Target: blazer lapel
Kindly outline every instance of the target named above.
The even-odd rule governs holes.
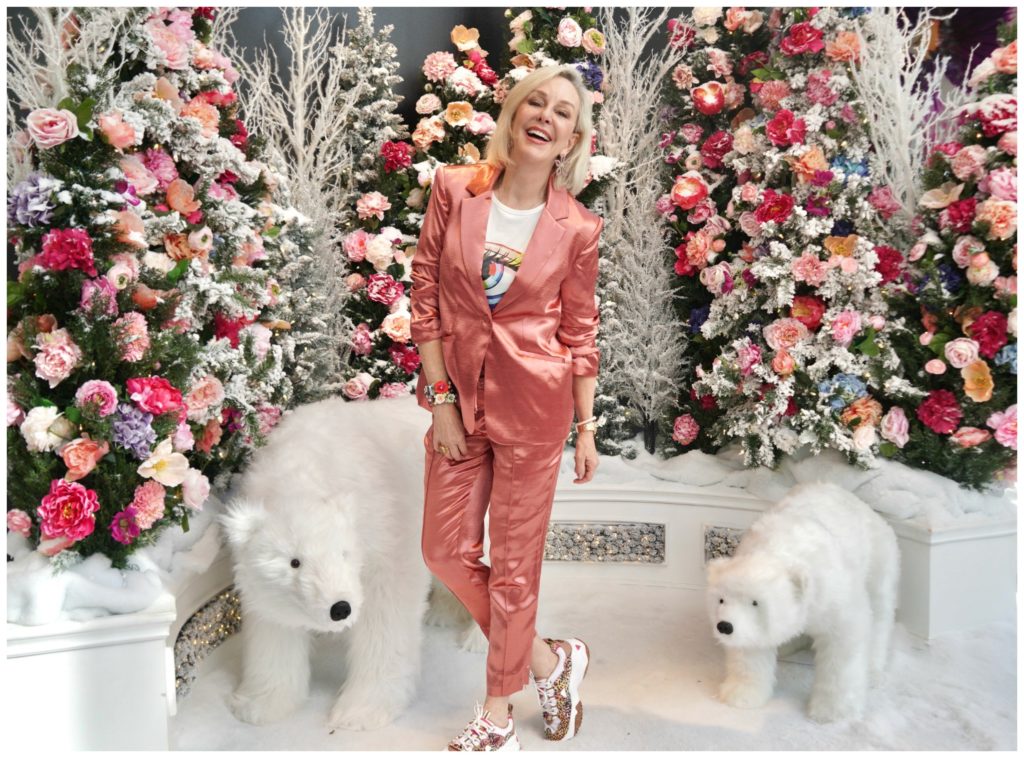
[[[490,210],[493,184],[500,172],[496,171],[485,165],[484,169],[466,187],[473,196],[463,200],[461,207],[460,232],[463,261],[468,275],[479,291],[478,305],[489,317],[491,312],[482,284],[482,267],[486,232]]]

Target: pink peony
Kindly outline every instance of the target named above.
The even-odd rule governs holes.
[[[189,420],[199,423],[205,421],[214,413],[218,412],[225,398],[225,393],[223,385],[219,379],[213,374],[207,374],[193,384],[184,400],[187,407]]]
[[[163,150],[150,148],[143,155],[143,162],[146,168],[157,181],[157,187],[161,192],[165,192],[171,183],[179,177],[174,160]]]
[[[25,537],[26,539],[30,537],[33,524],[31,517],[26,512],[19,509],[12,509],[7,512],[7,530]]]
[[[869,203],[887,220],[900,211],[902,207],[900,203],[895,199],[889,186],[885,185],[879,187],[875,187],[868,196]]]
[[[983,443],[992,438],[992,434],[986,430],[975,427],[962,427],[951,435],[950,440],[956,444],[963,448],[973,447]]]
[[[137,524],[142,529],[148,529],[164,515],[166,490],[159,482],[151,479],[136,487],[131,505],[135,510]]]
[[[95,304],[99,305],[101,312],[109,316],[116,316],[118,312],[117,299],[117,289],[107,277],[98,277],[94,279],[87,279],[83,281],[79,308],[83,311],[90,312]]]
[[[903,448],[909,439],[909,423],[904,411],[898,406],[893,406],[885,415],[882,420],[880,432],[882,437],[891,442],[900,448]]]
[[[389,306],[404,296],[405,293],[403,285],[388,274],[384,273],[377,273],[371,275],[368,280],[367,287],[367,294],[370,299],[383,304]]]
[[[76,482],[69,482],[63,479],[52,480],[48,494],[43,497],[36,511],[40,521],[42,537],[47,538],[63,537],[74,541],[78,541],[90,535],[95,529],[95,512],[100,509],[97,493]]]
[[[367,323],[359,323],[353,333],[351,339],[353,350],[357,355],[369,355],[373,348],[373,341],[371,332]]]
[[[1003,134],[997,142],[997,147],[1001,150],[1013,156],[1017,155],[1017,131],[1011,131]]]
[[[422,69],[425,77],[430,81],[438,83],[442,83],[459,67],[451,53],[445,52],[436,52],[427,56],[424,62]]]
[[[383,220],[384,212],[391,208],[391,204],[383,194],[377,191],[373,191],[363,195],[356,203],[357,213],[360,219],[364,220],[373,217]]]
[[[559,23],[557,30],[557,39],[558,43],[565,47],[579,47],[582,43],[582,30],[580,26],[576,21],[569,17],[565,17]]]
[[[490,134],[494,131],[496,124],[493,118],[486,112],[478,111],[473,114],[466,129],[471,133],[478,136],[485,136]]]
[[[181,421],[178,425],[172,437],[172,445],[174,450],[178,452],[184,452],[194,448],[195,442],[190,426],[186,421]]]
[[[683,414],[676,418],[674,423],[673,430],[672,439],[682,446],[688,446],[696,439],[700,431],[700,427],[691,414]]]
[[[983,192],[987,192],[999,200],[1017,202],[1017,190],[1016,171],[1008,167],[1002,167],[991,172],[979,183],[979,187]]]
[[[793,196],[783,193],[778,193],[771,189],[766,189],[761,205],[755,210],[755,217],[758,222],[763,223],[772,222],[782,224],[789,218],[794,208],[794,201]]]
[[[417,101],[415,107],[416,112],[420,115],[429,115],[436,112],[442,108],[442,102],[438,96],[432,93],[428,93],[420,97]]]
[[[98,127],[105,141],[119,151],[136,144],[140,139],[132,125],[124,121],[123,114],[116,110],[109,113],[100,115],[97,119]]]
[[[48,269],[56,271],[70,269],[78,269],[93,277],[97,276],[92,246],[92,240],[87,230],[75,228],[63,229],[55,228],[46,233],[42,240],[42,252],[39,258],[39,264]]]
[[[31,111],[26,120],[28,134],[40,149],[49,149],[79,136],[79,132],[76,115],[68,110],[57,110],[49,108],[42,108]]]
[[[845,309],[832,318],[831,331],[836,342],[844,346],[848,346],[861,328],[861,318],[859,312]]]
[[[34,359],[36,370],[34,375],[48,382],[51,389],[66,379],[82,361],[83,354],[78,345],[74,343],[66,329],[57,329],[48,333],[39,333],[36,337],[36,344],[37,352]]]
[[[464,67],[458,67],[451,75],[447,83],[449,87],[461,93],[470,97],[474,97],[482,93],[486,88],[481,80],[476,73],[469,69]]]
[[[189,67],[190,55],[190,43],[174,27],[166,26],[163,20],[156,18],[152,18],[143,25],[159,57],[160,63],[170,70],[184,70]]]
[[[164,378],[160,377],[129,378],[126,383],[126,388],[130,398],[141,410],[157,415],[178,411],[183,408],[183,399],[180,391]]]
[[[995,438],[1001,445],[1017,450],[1017,425],[1016,404],[1012,404],[1005,411],[993,413],[986,421],[986,425],[995,430]]]
[[[761,352],[760,347],[751,343],[747,342],[740,347],[737,352],[737,362],[742,374],[746,377],[761,361]]]
[[[149,195],[158,188],[158,181],[156,177],[144,164],[136,154],[124,156],[120,161],[120,167],[125,176],[126,181],[134,188],[137,195],[142,196]]]
[[[127,362],[136,362],[142,359],[149,347],[150,343],[147,324],[144,316],[135,310],[123,315],[112,324],[121,359]]]
[[[791,268],[795,281],[802,281],[812,286],[817,287],[823,283],[827,275],[829,268],[828,264],[820,259],[813,251],[806,250],[800,257],[792,261]]]
[[[781,318],[765,326],[762,331],[766,341],[773,350],[782,350],[791,348],[801,341],[808,338],[809,332],[804,324],[793,318]]]
[[[80,408],[85,408],[91,405],[100,417],[107,417],[117,409],[117,396],[116,389],[108,382],[101,380],[90,380],[81,385],[75,395],[75,404]]]
[[[950,163],[953,174],[961,181],[977,180],[985,175],[986,149],[979,145],[970,145],[962,148],[952,157]]]

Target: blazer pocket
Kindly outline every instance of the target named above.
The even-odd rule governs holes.
[[[518,354],[522,357],[530,358],[557,363],[567,364],[572,362],[572,356],[560,356],[530,352],[521,350],[517,350]]]

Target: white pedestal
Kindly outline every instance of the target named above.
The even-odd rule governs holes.
[[[981,628],[990,623],[1014,618],[1016,587],[1016,520],[971,520],[966,524],[932,531],[909,522],[891,522],[898,537],[903,562],[897,619],[913,634],[929,639],[945,633]],[[620,563],[546,562],[545,578],[593,576],[595,571],[607,572],[618,581],[671,586],[704,587],[704,534],[707,527],[747,528],[770,504],[739,489],[690,487],[672,482],[657,481],[650,488],[638,489],[635,485],[562,488],[556,491],[552,520],[567,522],[647,522],[665,524],[665,562],[661,564]]]
[[[68,621],[40,626],[7,625],[7,656],[4,685],[7,694],[4,718],[6,745],[54,752],[73,750],[166,750],[168,746],[168,699],[174,693],[173,660],[168,656],[167,637],[176,617],[174,597],[166,592],[146,611],[77,622]]]

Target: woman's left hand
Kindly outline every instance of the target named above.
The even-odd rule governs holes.
[[[589,482],[595,474],[599,462],[596,446],[594,432],[585,431],[577,434],[575,453],[575,472],[577,477],[573,483],[580,484]]]

